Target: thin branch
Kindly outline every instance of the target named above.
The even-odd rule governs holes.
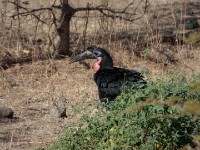
[[[116,10],[109,7],[106,7],[102,5],[97,6],[93,7],[92,8],[90,3],[90,5],[87,5],[87,7],[83,7],[75,8],[75,11],[84,11],[88,10],[91,11],[95,10],[100,11],[108,11],[114,14],[125,14],[123,13],[127,14],[131,14],[132,13],[128,13],[127,10],[129,8],[134,4],[135,0],[132,1],[132,2],[127,5],[124,9]],[[143,1],[144,0],[141,0],[141,2],[139,4]],[[136,9],[138,7],[137,5]],[[149,0],[145,0],[147,1]]]
[[[116,18],[123,20],[132,22],[133,21],[140,19],[143,15],[140,16],[136,18],[131,19],[131,17],[126,18],[122,16],[118,15],[112,15],[108,14],[103,11],[99,11],[105,16],[113,19]],[[135,15],[136,15],[136,14],[135,13]]]
[[[10,16],[15,19],[15,17],[19,15],[24,16],[32,15],[38,20],[45,24],[48,24],[42,20],[36,15],[33,13],[36,12],[46,10],[52,11],[52,8],[46,7],[47,8],[42,8],[29,10],[26,8],[14,2],[11,1],[9,2],[13,4],[17,7],[25,10],[26,12],[17,13],[17,14]]]
[[[85,48],[86,41],[86,37],[88,24],[89,12],[90,11],[86,11],[86,17],[85,28],[83,32],[83,44]]]
[[[54,24],[56,29],[58,28],[57,21],[59,20],[55,17],[57,16],[55,14],[52,10],[51,13],[53,17],[52,24],[50,25]]]
[[[135,13],[139,6],[143,1],[145,4],[144,9],[144,13],[146,12],[148,5],[148,0],[140,0],[140,1],[135,8],[133,12],[134,13],[127,12],[128,8],[135,4],[135,0],[132,1],[132,2],[127,5],[124,9],[120,10],[116,10],[109,7],[106,7],[101,5],[93,7],[92,8],[92,4],[87,3],[87,7],[82,7],[74,8],[75,13],[76,12],[81,11],[98,11],[104,15],[104,16],[112,18],[116,18],[128,21],[134,21],[141,18],[142,16],[135,18],[132,19],[133,16],[138,15]],[[51,11],[52,13],[53,17],[53,24],[57,25],[56,24],[56,20],[57,21],[55,14],[52,11],[53,11],[53,8],[60,9],[63,7],[61,5],[57,5],[53,4],[51,7],[47,7],[35,9],[29,10],[26,8],[14,2],[10,1],[10,3],[11,3],[22,9],[26,10],[26,12],[22,12],[18,14],[17,14],[10,16],[14,18],[19,15],[24,16],[32,15],[37,19],[43,23],[48,24],[42,20],[36,15],[33,13],[36,12],[46,10]],[[124,17],[125,15],[129,17]]]
[[[135,0],[132,1],[132,2],[127,5],[124,9],[120,10],[116,10],[109,7],[107,7],[100,5],[95,7],[91,7],[91,4],[86,7],[81,7],[73,9],[76,11],[74,12],[81,11],[98,11],[104,15],[104,16],[109,17],[115,19],[113,18],[117,18],[128,21],[134,21],[141,18],[144,15],[142,15],[139,17],[131,19],[131,17],[137,15],[136,13],[135,13],[139,6],[144,0],[141,0],[135,8],[133,12],[134,13],[127,12],[128,8],[129,8],[134,4]],[[145,13],[148,6],[148,0],[145,0],[145,2],[144,13]],[[122,17],[126,15],[129,17]],[[109,14],[110,13],[112,14]]]
[[[21,38],[21,30],[20,32],[21,28],[21,22],[19,12],[19,7],[16,7],[17,12],[17,16],[18,26],[18,35],[19,37],[17,38]],[[17,6],[19,4],[19,0],[17,0]]]

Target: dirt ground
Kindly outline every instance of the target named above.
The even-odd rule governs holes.
[[[1,84],[0,89],[0,105],[11,107],[15,112],[13,120],[1,120],[0,123],[1,128],[0,131],[0,149],[21,149],[35,149],[39,147],[46,146],[54,142],[58,137],[62,135],[65,126],[73,127],[78,124],[80,116],[77,112],[82,109],[89,114],[95,113],[97,110],[95,106],[98,102],[97,91],[96,85],[93,81],[93,68],[89,69],[79,63],[73,64],[68,64],[69,58],[65,60],[51,60],[35,62],[30,64],[18,65],[4,71],[4,77],[0,79]],[[190,73],[200,73],[199,68],[195,68],[192,64],[200,62],[200,61],[195,61],[187,60],[187,67],[182,64],[164,66],[161,64],[156,64],[153,62],[137,59],[131,60],[127,67],[130,68],[139,68],[144,67],[149,70],[153,77],[160,76],[164,76],[171,71],[179,73],[184,71]],[[64,119],[52,118],[50,117],[49,112],[52,106],[52,102],[57,100],[62,95],[66,97],[67,113],[68,117]],[[92,61],[87,62],[92,66]]]
[[[63,126],[77,123],[76,119],[76,115],[74,115],[72,110],[74,106],[81,105],[82,102],[86,105],[90,105],[94,100],[96,96],[95,86],[92,80],[87,80],[92,78],[92,71],[84,71],[84,68],[69,66],[67,61],[55,61],[51,62],[47,61],[45,62],[39,62],[31,64],[20,66],[16,66],[6,71],[6,78],[1,79],[1,105],[7,106],[12,108],[15,113],[14,115],[15,119],[11,120],[0,120],[1,127],[0,132],[0,145],[1,149],[34,149],[41,145],[45,145],[50,143],[56,139],[61,132]],[[52,106],[52,102],[57,100],[62,95],[67,98],[67,107],[68,119],[52,119],[49,114],[50,109],[53,105]]]
[[[69,58],[62,60],[51,60],[39,61],[21,65],[17,64],[5,70],[0,71],[0,106],[6,106],[12,108],[14,112],[14,119],[10,120],[6,119],[0,121],[0,149],[5,150],[24,150],[35,149],[54,143],[64,132],[64,127],[76,127],[79,123],[81,114],[79,112],[81,111],[91,115],[97,111],[96,106],[99,102],[98,97],[97,88],[93,80],[93,76],[94,72],[92,68],[94,61],[86,61],[90,66],[90,70],[80,63],[69,64]],[[200,73],[200,51],[197,50],[193,51],[188,47],[182,49],[176,55],[179,59],[175,64],[171,63],[156,62],[137,57],[132,54],[131,55],[126,51],[122,51],[121,47],[118,49],[112,49],[112,41],[108,48],[114,60],[115,66],[139,70],[143,69],[148,70],[152,78],[156,79],[158,77],[165,77],[168,73],[172,72],[176,74],[184,74],[189,78],[193,74]],[[53,106],[52,103],[58,100],[62,96],[66,97],[67,115],[68,117],[64,119],[55,118],[51,118],[50,111]],[[8,51],[12,50],[8,45]],[[2,37],[8,33],[5,32]],[[85,0],[82,0],[85,5]],[[1,46],[2,50],[5,47]],[[4,31],[3,29],[0,33]],[[14,51],[16,51],[14,46]]]

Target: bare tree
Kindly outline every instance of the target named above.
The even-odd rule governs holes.
[[[23,6],[19,3],[19,0],[10,0],[9,3],[11,3],[16,6],[18,11],[17,10],[16,14],[12,15],[13,18],[18,19],[20,18],[18,17],[26,17],[31,15],[32,16],[40,22],[44,24],[47,23],[39,16],[35,14],[42,11],[49,11],[52,15],[53,17],[52,21],[55,26],[57,31],[60,38],[60,40],[58,46],[57,45],[58,54],[62,56],[70,56],[74,53],[70,50],[70,22],[77,12],[84,11],[97,11],[107,17],[115,19],[117,18],[129,21],[134,21],[142,17],[144,13],[138,14],[136,13],[139,8],[142,8],[145,13],[148,4],[148,0],[133,0],[128,3],[125,7],[117,10],[117,9],[112,8],[107,5],[101,5],[95,6],[91,3],[87,3],[85,7],[79,7],[75,8],[71,6],[68,0],[60,0],[60,4],[56,6],[56,0],[54,2],[50,7],[45,7],[33,9],[29,9]],[[59,20],[55,12],[55,10],[61,11],[61,14]],[[37,2],[32,2],[35,3]]]

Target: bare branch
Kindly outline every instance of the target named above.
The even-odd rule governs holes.
[[[138,8],[141,4],[143,2],[145,3],[144,8],[144,13],[145,13],[148,6],[148,0],[140,0],[140,1],[132,12],[128,12],[128,8],[135,4],[135,0],[132,0],[124,9],[120,10],[112,9],[112,8],[101,5],[93,7],[92,4],[88,3],[87,6],[88,7],[82,7],[74,8],[74,12],[83,11],[98,11],[104,15],[104,16],[112,18],[116,18],[128,21],[133,21],[141,18],[142,16],[142,15],[136,18],[132,18],[132,17],[138,15],[135,13]],[[35,9],[29,10],[26,8],[20,5],[15,2],[9,1],[13,4],[20,8],[25,10],[25,12],[21,12],[18,14],[17,14],[10,16],[13,17],[15,20],[15,17],[19,15],[24,16],[32,15],[37,19],[43,23],[48,24],[42,20],[36,15],[33,13],[35,12],[47,10],[52,12],[53,18],[53,24],[57,25],[56,24],[56,21],[57,19],[55,15],[52,11],[53,11],[53,8],[60,9],[63,7],[60,5],[56,5],[54,4],[50,7],[46,7]],[[125,16],[127,17],[124,17]]]
[[[80,11],[98,11],[107,17],[114,18],[112,19],[117,18],[128,21],[134,21],[141,18],[143,15],[143,14],[140,16],[136,18],[132,18],[132,16],[137,16],[136,11],[141,4],[141,3],[145,1],[144,13],[146,12],[148,0],[140,0],[140,2],[136,5],[134,10],[132,12],[128,12],[128,8],[129,8],[133,5],[135,4],[135,0],[132,1],[132,2],[127,5],[124,9],[120,10],[113,9],[109,7],[104,7],[106,6],[101,5],[94,7],[91,6],[91,4],[87,4],[87,7],[83,7],[75,8],[75,12]],[[128,16],[129,17],[124,17],[124,16]]]
[[[86,41],[86,37],[88,24],[89,12],[90,11],[86,11],[86,17],[85,28],[83,32],[83,44],[85,48]]]
[[[105,16],[113,19],[116,18],[127,21],[131,21],[129,22],[134,21],[141,18],[143,15],[142,15],[139,17],[131,19],[131,17],[126,18],[122,16],[118,15],[112,15],[108,14],[103,11],[99,11]]]
[[[46,7],[47,8],[43,7],[45,8],[41,8],[29,10],[26,8],[22,6],[15,2],[10,1],[10,3],[14,4],[17,8],[20,8],[25,10],[25,12],[18,12],[17,14],[10,16],[15,19],[16,16],[21,15],[19,16],[24,16],[33,15],[36,19],[45,24],[48,24],[42,20],[36,15],[33,13],[36,12],[46,10],[52,11],[52,8]]]
[[[51,24],[54,24],[57,30],[58,27],[57,22],[58,18],[57,20],[55,13],[52,11],[51,13],[53,17],[52,21],[54,22]]]

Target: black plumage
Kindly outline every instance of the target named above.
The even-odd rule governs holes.
[[[98,88],[99,95],[99,99],[101,100],[108,99],[108,101],[112,101],[113,100],[120,94],[123,89],[125,90],[133,85],[138,84],[145,84],[146,82],[143,78],[143,76],[138,72],[134,70],[132,70],[121,68],[113,67],[113,61],[110,55],[106,50],[92,45],[92,46],[87,47],[88,51],[85,52],[74,57],[71,61],[71,63],[85,59],[95,59],[97,60],[95,64],[94,63],[94,68],[96,72],[94,75],[94,81],[95,81]]]
[[[106,68],[100,70],[94,74],[94,80],[96,83],[98,88],[99,96],[100,99],[108,98],[109,102],[110,101],[114,99],[119,95],[124,88],[125,91],[128,87],[129,88],[134,84],[142,84],[147,83],[143,80],[143,76],[140,73],[133,70],[131,70],[120,68],[113,67],[113,68],[106,69]],[[123,89],[122,88],[123,86]]]

